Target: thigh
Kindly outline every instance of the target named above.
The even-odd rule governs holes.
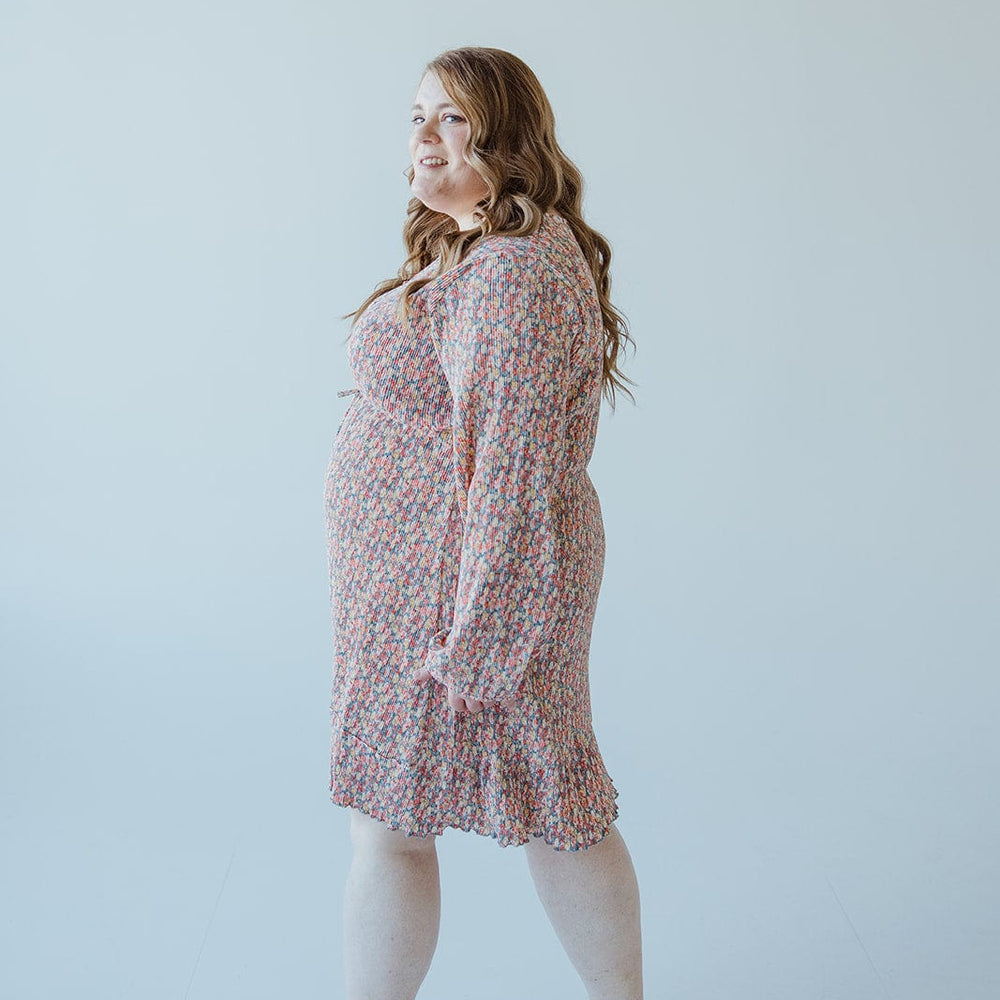
[[[535,869],[543,867],[555,869],[577,867],[602,856],[612,850],[620,835],[616,825],[612,823],[604,837],[588,847],[575,850],[560,850],[547,843],[541,836],[533,836],[524,846],[525,854],[531,867]]]
[[[406,835],[403,831],[390,828],[387,824],[353,807],[348,807],[351,841],[355,849],[379,852],[431,852],[435,850],[437,835]]]

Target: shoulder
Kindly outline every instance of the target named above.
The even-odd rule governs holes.
[[[501,303],[509,307],[541,297],[552,304],[579,305],[583,294],[575,274],[567,268],[546,242],[531,235],[522,237],[500,235],[487,237],[474,247],[467,257],[438,280],[435,289],[452,312],[464,304]]]

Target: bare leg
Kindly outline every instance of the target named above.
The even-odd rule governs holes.
[[[643,1000],[640,905],[638,884],[628,849],[617,827],[613,826],[607,836],[596,845],[576,851],[557,851],[538,836],[525,846],[530,871],[540,900],[567,954],[580,976],[591,1000]]]
[[[438,938],[440,919],[440,885],[435,836],[406,836],[355,809],[350,809],[353,858],[346,882],[344,902],[344,957],[347,1000],[413,1000],[429,968]]]

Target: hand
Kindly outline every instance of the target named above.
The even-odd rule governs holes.
[[[501,701],[494,699],[477,700],[468,695],[456,693],[452,687],[447,687],[449,705],[456,711],[460,713],[475,714],[489,708],[493,708],[500,704],[510,708],[513,704],[513,699]],[[424,683],[432,679],[432,675],[426,667],[420,667],[415,674],[415,680],[419,683]]]

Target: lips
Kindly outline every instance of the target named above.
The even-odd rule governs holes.
[[[446,165],[448,161],[438,157],[425,157],[418,161],[419,165],[432,167],[435,166],[441,166]],[[428,160],[440,160],[443,162],[432,162],[434,163],[425,162]]]

